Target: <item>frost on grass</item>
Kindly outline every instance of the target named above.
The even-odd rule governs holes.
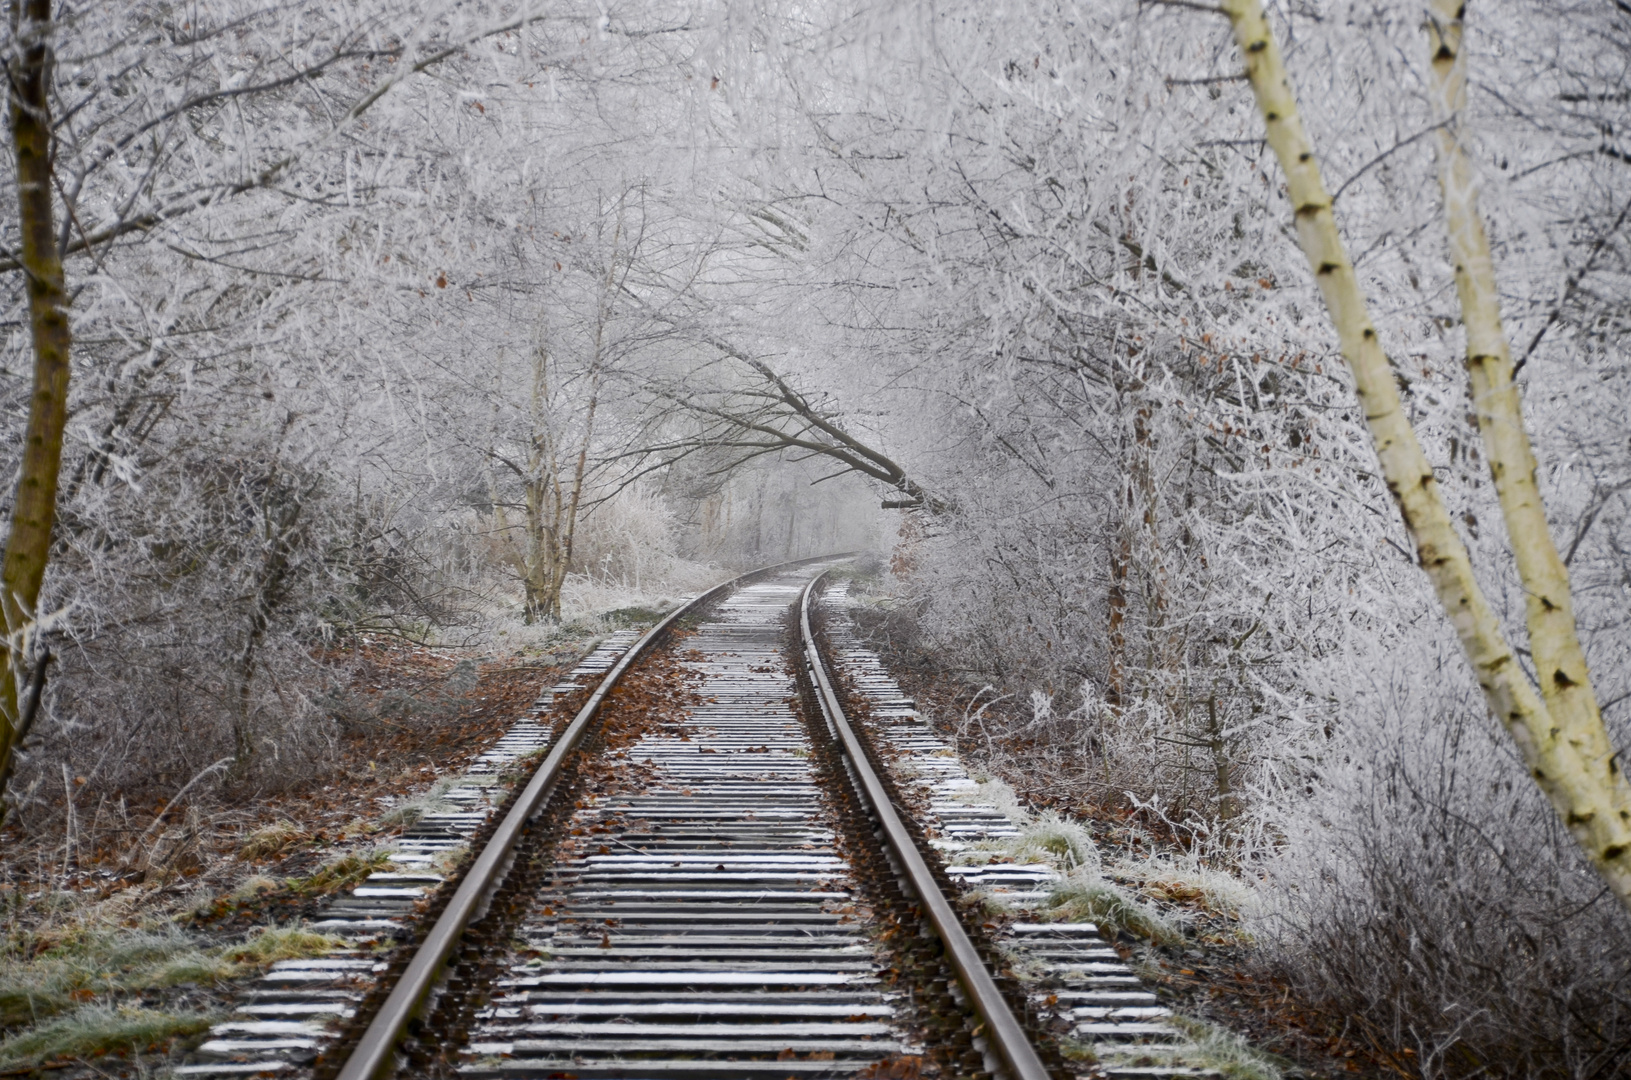
[[[948,794],[948,798],[959,802],[990,805],[1006,816],[1017,825],[1025,825],[1031,818],[1031,813],[1019,798],[1012,785],[998,778],[984,774],[975,774],[973,786],[961,788]]]
[[[30,956],[27,941],[10,942],[7,954],[0,962],[0,1023],[7,1027],[34,1022],[68,1011],[88,998],[103,994],[158,989],[186,983],[211,983],[233,976],[238,968],[224,957],[201,950],[174,928],[131,931],[114,928],[71,931],[55,944]]]
[[[1142,893],[1157,900],[1199,909],[1208,915],[1237,918],[1249,910],[1256,895],[1248,885],[1235,875],[1209,867],[1195,859],[1159,857],[1144,859],[1120,858],[1105,869],[1114,878],[1135,883]]]
[[[309,930],[300,926],[268,927],[256,933],[243,943],[223,950],[225,958],[235,963],[263,968],[280,961],[310,958],[324,955],[346,947],[346,943],[343,939]]]
[[[261,928],[239,943],[205,948],[167,921],[132,928],[118,925],[115,911],[103,910],[80,916],[81,923],[8,935],[0,956],[0,1069],[27,1068],[61,1057],[90,1059],[113,1053],[162,1053],[174,1048],[176,1042],[205,1032],[218,1018],[210,1008],[199,1008],[198,991],[255,975],[278,961],[324,955],[346,946],[342,940],[301,927]]]
[[[1002,894],[986,889],[970,889],[958,895],[955,902],[960,908],[976,910],[986,917],[1002,917],[1015,915],[1018,911]]]
[[[266,894],[277,891],[281,883],[275,878],[260,874],[255,874],[245,879],[228,897],[231,902],[251,902]]]
[[[256,830],[247,837],[240,851],[240,858],[250,861],[269,860],[283,855],[291,848],[308,837],[306,832],[293,822],[283,819]]]
[[[1177,945],[1185,939],[1177,922],[1137,896],[1102,876],[1102,858],[1089,832],[1080,824],[1049,810],[1032,814],[1018,799],[1010,785],[997,779],[980,778],[973,787],[954,797],[964,802],[993,804],[1021,828],[1018,835],[981,841],[951,853],[950,862],[960,865],[985,865],[996,863],[1048,866],[1066,875],[1063,881],[1051,891],[1042,911],[1047,918],[1060,922],[1093,922],[1108,935],[1125,932],[1160,945]],[[1000,894],[981,893],[981,905],[1000,904]],[[1140,863],[1126,868],[1138,874],[1148,869]]]
[[[468,845],[462,844],[458,846],[440,851],[433,856],[429,869],[433,872],[447,877],[452,875],[471,853]]]
[[[1228,1080],[1281,1080],[1285,1063],[1275,1056],[1253,1048],[1233,1032],[1206,1021],[1174,1014],[1170,1021],[1192,1040],[1189,1061],[1205,1069],[1211,1069]]]
[[[444,798],[446,793],[456,786],[461,786],[460,778],[446,777],[437,781],[429,790],[398,803],[382,816],[381,823],[386,826],[410,826],[428,814],[453,812],[459,808]]]
[[[1192,1070],[1192,1074],[1219,1077],[1223,1080],[1282,1080],[1287,1061],[1255,1049],[1231,1032],[1208,1022],[1174,1014],[1169,1020],[1189,1041],[1175,1044],[1158,1043],[1129,1046],[1096,1045],[1073,1039],[1064,1040],[1060,1050],[1069,1059],[1094,1061],[1112,1070]]]
[[[0,1045],[0,1068],[23,1068],[62,1058],[90,1059],[121,1051],[131,1053],[167,1050],[174,1039],[204,1034],[219,1017],[210,1013],[174,1013],[137,1007],[94,1004],[81,1007],[5,1039]]]
[[[1181,944],[1185,938],[1174,921],[1121,887],[1091,872],[1079,872],[1070,876],[1050,892],[1043,910],[1049,920],[1064,922],[1093,922],[1107,937],[1122,932],[1146,939],[1157,945],[1169,946]]]
[[[483,39],[486,5],[345,4],[190,5],[190,34],[154,33],[169,5],[82,4],[54,24],[56,100],[76,102],[51,127],[65,224],[94,209],[107,243],[67,252],[83,386],[65,454],[51,592],[52,699],[14,783],[15,820],[70,858],[141,831],[124,807],[160,806],[207,763],[231,757],[189,799],[283,790],[332,773],[348,723],[329,692],[350,682],[345,651],[313,646],[380,629],[439,645],[552,646],[562,628],[523,611],[521,578],[542,524],[504,513],[560,482],[574,447],[596,462],[563,599],[566,620],[695,592],[690,557],[739,563],[860,546],[888,548],[889,632],[915,618],[938,665],[1020,706],[965,712],[963,733],[1078,804],[1155,803],[1262,884],[1284,967],[1381,1031],[1419,1027],[1419,1047],[1534,1064],[1536,1074],[1607,1074],[1631,1020],[1621,978],[1631,936],[1534,792],[1509,747],[1446,746],[1477,774],[1435,793],[1428,760],[1397,777],[1362,759],[1395,741],[1363,700],[1397,676],[1406,731],[1443,728],[1433,688],[1470,677],[1397,517],[1385,509],[1369,436],[1281,212],[1262,200],[1263,163],[1217,146],[1258,133],[1211,21],[1171,5],[939,3],[922,19],[879,5],[770,5],[749,25],[665,27],[663,5],[623,5],[618,33],[594,35],[583,79],[529,80],[567,23]],[[1601,133],[1626,129],[1624,14],[1614,4],[1480,4],[1471,64],[1487,201],[1513,326],[1524,324],[1525,408],[1605,707],[1624,746],[1631,619],[1624,588],[1631,533],[1630,354],[1622,283],[1631,263],[1614,221],[1631,179]],[[1497,501],[1475,443],[1456,330],[1421,304],[1451,291],[1451,261],[1411,253],[1442,230],[1423,144],[1374,171],[1374,149],[1432,126],[1419,18],[1298,20],[1308,113],[1343,192],[1344,217],[1422,441],[1503,619],[1521,625]],[[772,357],[786,383],[931,488],[928,513],[898,515],[820,461],[732,451],[782,396],[714,347]],[[693,122],[706,83],[669,54],[749,55],[755,34],[792,19],[805,41],[872,44],[786,49],[754,77],[751,143],[780,148],[745,174],[687,165],[738,152],[741,132]],[[329,50],[359,34],[380,40],[469,41],[416,80]],[[763,191],[803,191],[832,143],[869,162],[825,177],[821,206],[766,244]],[[1231,910],[1228,884],[1119,864],[1106,874],[1154,901]],[[353,146],[313,116],[360,118],[390,153],[358,184]],[[5,476],[23,445],[27,379],[0,385]],[[262,80],[257,67],[307,54],[346,77]],[[507,87],[501,123],[468,96],[487,71]],[[645,484],[608,480],[645,452],[669,462]],[[197,852],[177,839],[142,865],[173,875]],[[420,722],[442,706],[382,689],[385,704]],[[558,169],[528,164],[532,131],[550,131]],[[278,183],[232,196],[243,174],[284,161]],[[524,278],[556,266],[541,292],[465,285]],[[140,185],[108,146],[148,145]],[[680,311],[706,312],[721,340],[702,347]],[[651,150],[652,125],[676,132],[682,153]],[[674,432],[713,430],[712,445],[667,445]],[[602,374],[620,388],[590,425]],[[832,137],[807,138],[816,99]]]
[[[371,874],[386,867],[390,860],[388,851],[373,850],[343,854],[322,865],[308,877],[288,879],[287,885],[292,890],[306,896],[328,895],[359,884]]]
[[[0,1026],[11,1028],[39,1022],[74,1010],[96,997],[125,995],[188,985],[212,985],[257,972],[276,961],[320,955],[345,945],[338,939],[297,927],[264,929],[237,945],[203,949],[172,926],[133,930],[116,927],[74,930],[44,949],[30,950],[39,943],[14,940],[0,963]]]
[[[1082,869],[1098,869],[1101,858],[1092,837],[1083,826],[1051,811],[1044,811],[1032,817],[1019,807],[1018,812],[1009,814],[1021,827],[1020,835],[979,841],[956,853],[950,861],[960,865],[982,865],[1000,862],[1046,865],[1066,872]]]

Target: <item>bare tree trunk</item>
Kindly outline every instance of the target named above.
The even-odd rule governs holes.
[[[500,557],[523,583],[524,593],[523,617],[526,624],[531,625],[534,617],[533,595],[529,587],[531,559],[528,548],[516,549],[512,544],[511,525],[505,504],[501,500],[498,484],[489,458],[486,476],[497,532],[501,540]],[[523,543],[530,545],[534,534],[530,513],[531,485],[526,483],[528,505],[524,516]]]
[[[764,542],[763,514],[764,506],[765,482],[763,476],[760,476],[756,490],[754,508],[755,506],[754,528],[755,532],[754,551],[755,558],[763,552]]]
[[[1119,516],[1115,523],[1115,533],[1110,546],[1110,581],[1107,597],[1107,669],[1105,699],[1108,705],[1119,713],[1126,700],[1127,658],[1125,625],[1128,602],[1127,583],[1133,555],[1134,508],[1137,501],[1127,454],[1126,432],[1122,427],[1118,432],[1121,474]],[[1116,403],[1118,412],[1125,408],[1124,389],[1118,385]]]
[[[1478,205],[1473,170],[1462,146],[1459,120],[1467,101],[1461,0],[1431,0],[1428,24],[1433,90],[1439,119],[1438,158],[1448,237],[1466,336],[1466,361],[1474,409],[1526,600],[1526,621],[1535,668],[1550,724],[1541,737],[1550,756],[1560,756],[1551,746],[1566,745],[1564,767],[1581,773],[1557,779],[1572,789],[1568,813],[1577,837],[1589,837],[1588,852],[1599,865],[1625,878],[1615,889],[1631,906],[1631,784],[1620,769],[1597,702],[1577,630],[1568,573],[1551,534],[1536,479],[1537,465],[1524,424],[1508,339],[1502,323],[1491,250]]]
[[[559,619],[561,610],[561,595],[565,577],[570,568],[587,469],[588,454],[593,436],[600,386],[600,376],[597,370],[587,408],[582,442],[575,463],[570,490],[561,513],[558,528],[553,534],[556,544],[549,586],[549,603],[552,618]]]
[[[793,555],[797,516],[797,493],[791,490],[788,494],[789,508],[786,539],[784,545],[783,560],[791,560]]]
[[[1238,816],[1239,808],[1233,793],[1230,763],[1227,744],[1217,716],[1217,696],[1214,690],[1207,702],[1207,743],[1214,765],[1219,818],[1226,821]]]
[[[1320,289],[1350,367],[1384,477],[1415,542],[1418,555],[1474,669],[1490,707],[1518,745],[1531,774],[1586,855],[1623,903],[1631,909],[1631,790],[1615,764],[1575,639],[1565,574],[1529,585],[1544,613],[1535,655],[1548,695],[1563,693],[1563,714],[1555,716],[1518,666],[1497,618],[1475,580],[1468,552],[1455,530],[1430,465],[1401,406],[1391,364],[1382,349],[1344,245],[1275,40],[1259,0],[1223,0],[1272,146],[1286,175],[1299,240]],[[1468,328],[1468,351],[1480,354],[1473,380],[1482,426],[1502,444],[1496,482],[1532,480],[1533,468],[1510,380],[1510,367],[1489,362],[1502,349],[1490,343],[1486,312],[1494,297],[1492,273],[1479,280],[1475,263],[1457,251],[1457,289],[1471,289],[1480,306],[1480,329]],[[1520,515],[1506,509],[1510,495],[1502,491],[1502,504],[1521,564],[1537,574],[1547,561],[1541,549],[1551,544],[1537,496]],[[1455,59],[1455,48],[1435,28],[1435,65]],[[1540,665],[1542,641],[1554,663]],[[1515,483],[1511,500],[1528,500]],[[1462,213],[1476,213],[1458,193]],[[1464,227],[1452,246],[1467,242]]]
[[[1152,408],[1145,402],[1134,409],[1134,450],[1129,466],[1129,514],[1136,512],[1141,503],[1142,541],[1136,552],[1142,565],[1140,577],[1144,580],[1146,633],[1149,650],[1145,667],[1153,684],[1149,688],[1165,706],[1169,716],[1178,716],[1176,685],[1179,677],[1181,651],[1169,617],[1168,577],[1160,535],[1160,505],[1155,478],[1155,441],[1150,430]]]
[[[576,458],[570,490],[557,531],[557,558],[550,587],[553,617],[560,618],[561,592],[571,563],[587,471],[588,456],[593,441],[599,396],[603,381],[603,332],[610,312],[603,309],[597,328],[594,359],[590,375],[590,395],[586,406],[582,438]],[[608,281],[607,293],[609,298],[612,283]]]
[[[559,446],[547,429],[544,406],[547,399],[547,355],[541,348],[537,355],[534,388],[534,423],[539,426],[533,437],[532,473],[535,480],[528,480],[529,550],[526,581],[528,623],[535,618],[561,619],[561,592],[571,564],[586,478],[606,360],[606,332],[617,293],[618,251],[623,235],[623,208],[620,203],[609,263],[597,314],[592,355],[588,372],[590,386],[581,435],[568,484],[562,485],[563,462],[559,459]],[[546,497],[550,505],[546,521],[542,507]]]
[[[556,570],[559,559],[557,536],[561,515],[561,496],[552,453],[535,454],[534,474],[525,480],[526,547],[521,566],[524,595],[524,620],[528,625],[541,620],[558,620],[560,612],[559,599],[559,581],[563,575]]]
[[[69,385],[71,340],[63,269],[57,243],[52,202],[52,149],[49,90],[53,58],[48,39],[52,27],[50,0],[13,0],[9,14],[21,51],[9,72],[11,128],[16,159],[22,264],[26,275],[34,361],[34,374],[19,479],[0,572],[0,629],[4,634],[4,649],[0,649],[0,772],[13,751],[19,716],[19,681],[25,666],[27,630],[34,617],[50,552]]]
[[[234,756],[230,774],[239,781],[247,778],[255,753],[255,737],[252,695],[260,648],[276,611],[283,601],[305,501],[309,493],[289,489],[286,503],[280,496],[278,478],[274,470],[268,488],[261,527],[263,536],[262,564],[256,580],[244,643],[236,662],[237,690],[233,706]]]
[[[1125,621],[1127,603],[1126,582],[1132,553],[1130,524],[1124,521],[1119,524],[1111,555],[1111,581],[1107,599],[1108,609],[1107,631],[1108,651],[1106,703],[1118,711],[1124,703],[1126,687],[1126,654]],[[1123,491],[1130,499],[1130,488]]]

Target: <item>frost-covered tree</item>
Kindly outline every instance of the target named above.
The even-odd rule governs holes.
[[[451,180],[461,165],[459,127],[480,127],[487,105],[550,101],[562,81],[592,88],[600,77],[649,68],[660,54],[643,35],[608,33],[597,10],[491,5],[380,3],[332,8],[292,5],[18,7],[8,28],[7,61],[44,105],[15,96],[18,138],[46,137],[53,171],[42,214],[2,218],[12,252],[25,232],[63,265],[58,300],[30,286],[47,278],[9,259],[11,331],[6,342],[7,447],[36,449],[13,459],[6,690],[13,693],[47,637],[62,658],[49,724],[38,732],[44,758],[65,752],[97,784],[118,773],[173,791],[224,754],[241,773],[297,774],[326,737],[311,642],[357,621],[376,624],[387,597],[415,613],[445,605],[448,588],[418,574],[450,537],[424,496],[440,497],[449,479],[435,470],[400,469],[404,445],[422,445],[396,411],[418,376],[396,362],[404,330],[438,318],[423,302],[479,288],[478,269],[448,287],[469,238],[500,247],[505,219],[526,211],[525,192],[473,222]],[[74,353],[23,332],[42,301],[45,323],[75,331]],[[101,674],[117,663],[129,672],[120,707],[105,710]],[[42,193],[24,174],[38,161],[8,155],[25,197]],[[496,145],[474,172],[493,177],[511,164]],[[219,619],[188,621],[188,607],[219,610]],[[37,360],[49,395],[29,390]],[[6,744],[17,705],[7,698]],[[94,714],[88,739],[74,734]]]

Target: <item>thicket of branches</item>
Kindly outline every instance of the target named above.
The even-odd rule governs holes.
[[[631,598],[700,583],[707,560],[747,563],[851,546],[900,527],[901,603],[947,666],[1024,701],[1076,797],[1140,807],[1208,862],[1263,883],[1258,935],[1305,990],[1399,1046],[1422,1075],[1609,1076],[1631,1054],[1631,931],[1485,712],[1384,484],[1225,21],[1189,5],[838,3],[596,6],[371,1],[332,7],[235,3],[60,7],[52,34],[56,199],[74,339],[72,393],[52,561],[37,620],[15,644],[27,667],[55,655],[44,707],[12,786],[20,828],[59,829],[73,800],[160,804],[195,777],[261,792],[313,776],[343,732],[334,645],[359,632],[478,637],[500,620],[558,620],[576,588]],[[1585,650],[1615,745],[1631,736],[1631,448],[1625,434],[1631,149],[1624,146],[1631,16],[1597,1],[1471,10],[1472,144],[1554,538],[1569,564]],[[1272,9],[1339,217],[1411,418],[1488,593],[1527,665],[1523,603],[1468,401],[1456,300],[1440,222],[1420,6],[1335,0]],[[17,468],[31,364],[24,275],[5,255],[0,410],[8,476]],[[11,21],[3,47],[11,71],[27,45]],[[0,242],[16,251],[18,223],[8,202]]]
[[[804,200],[827,288],[804,302],[828,327],[811,377],[888,417],[870,420],[906,474],[945,502],[911,527],[912,590],[929,652],[1033,706],[1011,733],[1065,760],[1075,795],[1137,805],[1189,837],[1196,857],[1269,875],[1261,929],[1308,991],[1409,1056],[1398,1063],[1429,1075],[1608,1075],[1626,1063],[1628,923],[1484,713],[1378,470],[1349,378],[1292,231],[1292,213],[1225,23],[1185,8],[1126,12],[1042,2],[1010,8],[895,8],[833,30],[839,49],[782,54],[810,130]],[[1623,317],[1628,186],[1617,138],[1629,23],[1609,6],[1575,8],[1472,11],[1473,144],[1554,537],[1570,568],[1585,647],[1615,745],[1631,735],[1626,515],[1631,453],[1622,429],[1628,365],[1616,329]],[[1462,370],[1459,318],[1440,225],[1422,12],[1412,5],[1328,4],[1275,12],[1314,140],[1409,413],[1482,581],[1525,662],[1524,589],[1513,573]]]

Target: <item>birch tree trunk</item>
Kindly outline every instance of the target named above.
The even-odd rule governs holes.
[[[5,647],[0,650],[0,774],[13,753],[18,719],[18,685],[26,664],[26,639],[40,593],[50,551],[67,406],[71,338],[62,263],[57,244],[52,201],[52,146],[49,92],[53,56],[49,38],[53,29],[50,0],[12,0],[9,13],[20,51],[9,72],[11,129],[16,162],[22,265],[25,272],[35,366],[19,476],[0,572],[0,625]]]
[[[1456,631],[1491,708],[1519,746],[1531,774],[1576,840],[1622,902],[1631,909],[1631,811],[1623,777],[1616,771],[1599,715],[1565,731],[1566,716],[1555,717],[1519,667],[1494,613],[1475,580],[1468,552],[1455,530],[1430,465],[1401,406],[1392,366],[1382,349],[1363,294],[1337,228],[1332,205],[1303,127],[1283,60],[1259,0],[1223,0],[1272,147],[1286,175],[1298,237],[1338,335],[1342,352],[1351,368],[1382,473],[1416,545],[1418,557]],[[1514,393],[1508,404],[1495,399],[1510,392],[1510,366],[1482,362],[1474,368],[1474,395],[1491,414],[1479,419],[1488,439],[1491,426],[1509,456],[1515,439],[1523,439]],[[1565,576],[1530,603],[1556,607],[1541,629],[1559,663],[1540,666],[1544,682],[1556,683],[1559,675],[1591,697],[1583,663],[1560,647],[1558,623],[1568,624],[1568,641],[1575,641]],[[1514,531],[1512,511],[1505,511],[1515,547],[1551,546],[1537,496],[1539,540],[1529,517]],[[1524,438],[1521,458],[1505,457],[1498,470],[1532,484],[1533,461]],[[1469,324],[1469,357],[1476,347],[1487,362],[1492,352],[1482,328],[1476,344]],[[1545,563],[1533,550],[1519,556],[1522,566]],[[1567,705],[1579,714],[1582,695],[1571,695]],[[1458,286],[1471,275],[1462,266],[1457,273]],[[1548,694],[1568,689],[1554,684]],[[1486,300],[1495,302],[1492,284]]]
[[[1523,421],[1509,341],[1502,322],[1491,250],[1479,208],[1472,165],[1463,147],[1460,120],[1466,105],[1466,62],[1462,49],[1464,0],[1431,0],[1427,28],[1431,59],[1433,99],[1438,121],[1437,156],[1449,246],[1466,338],[1465,352],[1473,407],[1525,595],[1529,641],[1542,697],[1551,722],[1545,733],[1546,742],[1567,744],[1582,774],[1559,779],[1579,789],[1566,817],[1605,872],[1631,877],[1631,787],[1618,765],[1594,692],[1575,621],[1568,572],[1551,535],[1536,477],[1537,465]],[[1615,887],[1622,898],[1631,895],[1631,883]]]

